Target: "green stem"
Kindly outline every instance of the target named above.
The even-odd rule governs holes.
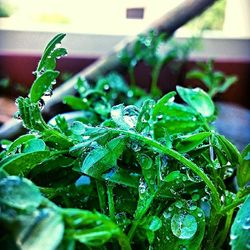
[[[221,219],[221,215],[217,214],[219,213],[215,211],[214,215],[210,214],[212,215],[210,216],[211,220],[209,224],[207,232],[206,241],[204,245],[204,248],[208,250],[213,250],[214,248],[215,243],[214,241],[214,237],[216,233],[219,223]]]
[[[113,192],[113,186],[110,182],[107,186],[107,191],[108,201],[109,211],[109,215],[111,219],[111,220],[115,222],[115,210]]]
[[[102,182],[97,180],[96,181],[96,185],[99,201],[100,209],[103,214],[105,214],[106,206],[105,188]]]
[[[134,67],[129,67],[128,71],[130,80],[130,84],[132,88],[135,87],[136,87],[136,83],[135,76]]]
[[[216,188],[213,183],[202,169],[200,168],[194,163],[186,158],[176,151],[172,149],[167,148],[158,142],[152,139],[139,134],[135,133],[131,131],[124,131],[126,130],[107,128],[114,133],[116,133],[126,135],[133,138],[141,141],[150,146],[151,146],[160,151],[160,152],[172,157],[183,164],[184,165],[189,168],[201,178],[205,183],[211,191],[211,194],[213,201],[214,206],[217,211],[220,209],[221,205],[219,197],[219,194]]]
[[[217,243],[216,247],[220,248],[223,244],[225,241],[228,234],[229,229],[230,230],[232,218],[233,216],[234,209],[232,209],[232,210],[228,212],[224,228],[223,229],[219,235],[217,240],[218,244]]]
[[[150,94],[155,97],[157,93],[159,90],[157,85],[158,81],[162,66],[163,66],[163,61],[159,61],[161,62],[158,62],[155,66],[152,71],[152,79],[151,83]]]
[[[155,197],[158,192],[156,192],[152,194],[143,210],[140,214],[141,215],[137,216],[133,222],[129,232],[128,233],[128,238],[131,243],[131,239],[132,240],[136,230],[140,222],[140,221],[147,212],[151,205]]]
[[[221,209],[220,213],[223,214],[225,214],[229,211],[236,208],[238,206],[244,202],[247,196],[247,195],[245,196],[240,198],[235,201],[229,205],[224,207],[225,208]]]

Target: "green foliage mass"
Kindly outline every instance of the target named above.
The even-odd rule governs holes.
[[[136,86],[132,76],[132,87],[128,86],[120,75],[114,72],[101,77],[93,87],[84,79],[80,79],[76,82],[77,96],[64,96],[64,102],[77,111],[67,114],[58,115],[46,124],[41,113],[43,95],[51,94],[55,80],[59,73],[55,68],[57,59],[66,54],[66,50],[58,46],[65,35],[60,33],[48,44],[35,72],[36,79],[33,84],[28,97],[17,98],[18,112],[15,116],[22,120],[23,125],[29,132],[13,141],[1,141],[4,148],[0,154],[0,219],[1,227],[0,242],[2,249],[59,249],[121,249],[125,250],[134,249],[222,249],[229,244],[230,227],[232,249],[249,249],[249,145],[241,154],[231,142],[217,132],[212,123],[216,118],[216,107],[211,98],[214,94],[225,90],[230,84],[223,87],[205,79],[206,75],[202,70],[191,76],[207,81],[208,93],[199,88],[186,88],[178,86],[176,91],[170,92],[158,99],[154,99],[159,94],[156,75],[153,74],[151,93],[147,94]],[[136,47],[136,63],[125,50],[122,59],[130,70],[139,60],[144,60],[151,65],[154,73],[154,65],[160,68],[168,61],[176,58],[180,50],[176,46],[164,56],[156,55],[158,43],[152,40],[160,38],[149,33],[151,47],[140,37]],[[234,212],[245,201],[234,221]],[[178,94],[184,103],[178,103],[174,100]],[[238,184],[233,185],[232,181],[236,174]],[[147,48],[152,54],[146,53]]]

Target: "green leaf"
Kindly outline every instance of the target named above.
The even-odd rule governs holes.
[[[148,187],[149,187],[151,191],[154,191],[156,178],[156,173],[154,163],[152,159],[148,156],[145,154],[138,154],[137,157],[137,159],[140,165],[142,170],[142,174],[146,182]]]
[[[17,242],[19,243],[21,249],[28,250],[36,249],[37,250],[43,250],[45,249],[52,250],[56,249],[58,245],[59,245],[63,238],[64,232],[64,226],[62,218],[60,214],[56,212],[51,209],[43,208],[37,213],[30,218],[31,222],[34,222],[30,226],[22,231],[17,238]],[[27,231],[29,233],[27,236]]]
[[[148,99],[144,101],[140,111],[138,117],[136,125],[136,130],[139,132],[143,131],[145,128],[149,126],[148,124],[151,118],[151,114],[154,106],[155,105],[155,101],[150,99]]]
[[[188,203],[188,201],[184,200],[179,200],[174,202],[170,207],[163,212],[161,219],[163,223],[161,228],[156,232],[156,236],[160,240],[155,241],[155,245],[156,249],[179,249],[196,250],[200,249],[201,243],[203,239],[205,231],[205,221],[204,212],[199,208],[196,205]]]
[[[158,121],[156,125],[162,128],[160,129],[166,128],[168,133],[171,135],[172,134],[185,133],[194,131],[202,125],[202,122],[198,119],[196,114],[194,110],[190,107],[180,104],[169,102],[164,106],[164,110],[162,107],[162,116],[161,114],[157,117]]]
[[[37,152],[33,152],[16,154],[15,157],[10,157],[1,161],[0,163],[0,167],[9,173],[9,174],[14,175],[25,174],[31,170],[31,169],[45,160],[50,156],[50,152],[48,151],[35,151]]]
[[[45,142],[41,139],[35,138],[30,140],[25,143],[24,148],[22,152],[24,153],[28,153],[32,152],[41,151],[45,150],[46,146]]]
[[[155,105],[153,110],[152,119],[155,120],[156,120],[156,119],[158,115],[162,115],[165,111],[165,107],[169,102],[173,102],[174,98],[174,97],[176,94],[177,93],[173,91],[171,92],[170,92],[162,97]]]
[[[82,172],[88,175],[95,177],[100,177],[103,173],[111,168],[116,166],[117,159],[118,159],[123,152],[125,146],[125,142],[123,137],[117,137],[108,142],[105,147],[99,147],[91,151],[84,160],[81,169]]]
[[[96,212],[92,212],[84,210],[76,209],[63,209],[63,212],[66,223],[70,227],[66,231],[66,236],[74,239],[88,246],[93,246],[97,247],[102,245],[112,238],[116,238],[119,242],[122,250],[131,250],[130,245],[125,235],[121,231],[118,226],[114,223],[106,216]]]
[[[111,110],[111,117],[116,124],[123,129],[127,130],[130,129],[135,128],[137,121],[137,119],[138,111],[136,107],[131,105],[126,107],[125,108],[123,104],[118,104],[120,105],[113,106]]]
[[[241,157],[240,153],[236,147],[227,139],[223,136],[222,135],[218,135],[216,136],[222,148],[222,150],[224,150],[227,156],[227,157],[231,163],[238,164],[240,163],[242,158]]]
[[[23,135],[19,137],[13,142],[10,144],[7,150],[7,153],[9,153],[13,151],[19,146],[28,141],[31,139],[34,139],[35,137],[35,135],[29,134],[25,134],[27,135]]]
[[[102,175],[102,177],[104,180],[129,187],[137,188],[138,186],[140,175],[136,173],[131,173],[127,170],[120,168],[114,168],[116,169],[111,169],[111,171]]]
[[[232,226],[231,228],[230,237],[231,240],[230,245],[232,246],[232,250],[245,250],[249,249],[250,229],[250,218],[249,214],[250,208],[250,197],[249,195],[237,213]]]
[[[226,91],[230,86],[236,82],[238,78],[235,76],[230,76],[225,78],[225,82],[220,86],[218,88],[218,92],[222,93]]]
[[[200,88],[190,89],[178,86],[176,87],[178,93],[182,99],[199,113],[205,117],[208,117],[213,115],[215,110],[215,107],[213,102],[208,94],[201,89]]]
[[[203,80],[204,78],[205,76],[206,78],[206,74],[199,70],[193,70],[189,72],[188,72],[186,76],[187,79],[194,79]]]
[[[28,179],[22,178],[15,176],[8,176],[8,177],[0,180],[0,204],[4,204],[10,207],[19,209],[32,211],[38,207],[41,204],[42,198],[38,188],[30,181]]]
[[[189,239],[193,237],[197,230],[197,222],[194,216],[187,214],[188,215],[184,214],[178,213],[180,214],[174,214],[174,215],[171,220],[171,229],[173,234],[180,239]]]
[[[57,35],[49,42],[44,51],[41,60],[39,62],[38,66],[36,70],[36,72],[40,72],[45,67],[46,63],[49,58],[47,57],[51,56],[51,54],[56,48],[57,44],[60,44],[62,40],[65,36],[66,34],[61,33]]]
[[[189,136],[183,138],[185,139],[181,139],[176,145],[176,149],[181,153],[185,153],[188,152],[192,150],[201,144],[204,140],[208,138],[211,134],[210,132],[203,132]]]
[[[31,102],[35,103],[39,101],[44,94],[49,88],[52,84],[52,82],[56,79],[59,74],[59,72],[57,71],[48,70],[35,80],[31,88],[30,93],[30,98]]]
[[[237,182],[240,188],[242,188],[247,184],[250,182],[250,145],[249,143],[243,151],[242,154],[242,159],[239,166],[238,165],[237,172]]]
[[[63,103],[68,105],[74,110],[85,110],[89,107],[88,103],[82,101],[84,100],[78,97],[72,96],[65,96],[63,99]]]

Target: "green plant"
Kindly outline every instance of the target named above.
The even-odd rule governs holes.
[[[59,34],[48,44],[35,72],[36,78],[32,86],[28,97],[17,98],[18,115],[29,132],[12,141],[2,141],[0,181],[0,220],[4,229],[1,233],[1,245],[8,249],[120,249],[177,249],[219,249],[229,244],[228,235],[233,221],[231,240],[233,249],[246,249],[249,245],[249,218],[247,212],[249,208],[249,145],[241,154],[234,145],[223,136],[217,133],[211,122],[215,120],[215,106],[209,94],[199,88],[189,89],[178,86],[176,91],[171,92],[156,101],[148,97],[139,96],[137,101],[128,105],[114,103],[118,100],[126,99],[128,88],[116,74],[110,75],[100,80],[95,88],[91,88],[85,80],[79,79],[76,85],[80,94],[80,98],[66,97],[65,102],[82,110],[83,121],[68,121],[62,116],[58,115],[54,120],[54,124],[44,122],[41,112],[41,99],[47,92],[51,93],[53,84],[59,72],[55,71],[56,59],[66,54],[66,50],[58,46],[65,34]],[[122,84],[111,85],[111,92],[104,92],[107,79],[111,84],[115,79]],[[174,99],[177,93],[186,104],[175,103]],[[243,202],[244,204],[234,220],[234,213]],[[238,186],[233,185],[232,180],[236,174]],[[239,220],[244,222],[244,228],[240,227]],[[115,93],[120,95],[120,99],[111,95]]]
[[[139,62],[143,62],[151,68],[151,78],[150,93],[153,97],[157,98],[162,95],[161,91],[157,85],[159,76],[162,68],[167,64],[175,60],[184,61],[187,57],[192,49],[198,46],[199,39],[194,37],[188,39],[183,43],[178,43],[173,39],[169,37],[164,33],[159,34],[153,30],[145,34],[140,35],[131,50],[125,49],[120,53],[119,57],[122,63],[127,67],[130,79],[130,84],[132,89],[136,87],[135,68]],[[177,64],[175,61],[175,67]]]
[[[199,80],[206,86],[208,90],[208,94],[213,98],[216,94],[225,92],[229,87],[237,81],[237,77],[235,76],[226,76],[223,72],[214,70],[214,64],[212,60],[210,60],[206,63],[201,63],[197,64],[199,65],[201,69],[195,69],[188,72],[187,77],[189,79],[195,79]]]

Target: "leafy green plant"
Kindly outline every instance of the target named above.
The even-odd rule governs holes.
[[[225,92],[229,87],[237,81],[237,77],[235,76],[226,76],[223,72],[219,71],[215,71],[214,68],[213,62],[214,61],[210,60],[206,63],[199,63],[201,70],[198,69],[192,70],[187,74],[187,78],[190,79],[195,79],[199,80],[207,87],[209,95],[213,98],[216,94]]]
[[[13,141],[2,141],[4,148],[0,155],[0,206],[1,210],[0,219],[3,229],[0,236],[1,245],[8,249],[129,249],[220,249],[229,244],[229,233],[231,228],[232,249],[248,249],[249,237],[247,210],[249,206],[249,146],[240,154],[236,147],[222,135],[218,134],[212,124],[216,117],[214,104],[209,94],[199,88],[189,89],[178,86],[176,91],[168,93],[156,101],[148,95],[133,97],[134,103],[126,104],[115,103],[119,100],[128,98],[127,94],[130,90],[117,74],[112,74],[100,79],[95,87],[90,87],[86,81],[80,79],[76,84],[80,97],[65,97],[64,101],[74,108],[81,110],[82,120],[68,120],[63,116],[58,115],[53,122],[45,123],[41,113],[41,100],[44,95],[52,90],[53,84],[59,72],[55,71],[56,58],[66,54],[66,50],[58,46],[65,34],[59,34],[47,46],[35,72],[36,78],[32,86],[28,97],[17,98],[18,115],[29,132]],[[174,102],[177,93],[185,104]],[[245,202],[234,220],[234,213],[245,200]],[[245,222],[245,228],[240,228],[237,218]],[[237,171],[237,185],[231,183]],[[110,92],[105,92],[107,80]]]
[[[170,38],[164,33],[159,34],[153,30],[145,34],[139,35],[139,36],[132,49],[131,50],[125,49],[120,53],[119,57],[122,63],[127,67],[130,78],[130,84],[132,89],[136,87],[135,68],[139,62],[143,62],[151,67],[151,77],[150,94],[154,97],[158,98],[162,94],[161,91],[157,85],[159,76],[162,68],[167,64],[175,60],[184,61],[187,57],[192,49],[196,48],[199,42],[198,38],[193,37],[189,39],[184,43],[177,43],[174,39]],[[177,66],[177,63],[174,64]]]

